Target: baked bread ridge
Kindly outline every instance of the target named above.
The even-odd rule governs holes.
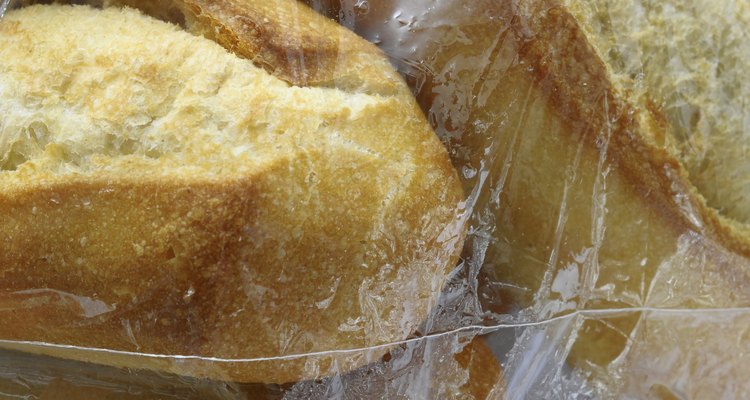
[[[251,60],[281,79],[300,86],[334,87],[341,90],[385,95],[408,94],[408,88],[402,84],[402,79],[390,65],[388,61],[376,47],[354,35],[339,35],[340,26],[320,16],[307,6],[296,1],[280,0],[91,0],[89,4],[100,4],[104,6],[131,6],[157,18],[183,25],[191,33],[209,38],[241,57]]]
[[[27,346],[23,350],[126,367],[143,367],[234,381],[290,382],[348,370],[381,357],[387,346],[350,354],[242,363],[230,361],[383,345],[406,338],[426,316],[456,260],[464,237],[460,205],[463,195],[450,160],[402,82],[388,69],[379,83],[366,74],[361,82],[373,82],[374,88],[393,87],[392,95],[363,84],[348,92],[327,84],[320,88],[292,86],[224,50],[217,44],[131,10],[57,6],[32,6],[8,13],[0,24],[0,146],[3,150],[0,175],[0,227],[1,338],[131,352],[228,358],[226,363],[189,359],[141,359],[127,355]],[[296,23],[328,26],[329,37],[364,48],[370,46],[355,35],[310,12],[301,12]],[[388,64],[377,51],[368,50],[374,66]]]
[[[650,206],[657,210],[676,231],[693,230],[722,244],[742,257],[750,258],[750,227],[720,215],[717,210],[707,205],[705,198],[694,186],[684,165],[669,148],[659,144],[659,139],[665,136],[658,131],[666,128],[660,115],[651,115],[659,110],[641,108],[631,103],[626,88],[616,83],[607,64],[601,59],[578,21],[563,3],[554,1],[526,1],[520,8],[537,30],[535,40],[520,53],[532,65],[539,65],[536,71],[539,81],[549,88],[550,100],[565,112],[561,116],[582,131],[583,124],[592,132],[612,132],[608,147],[599,149],[620,166],[636,192],[649,197]],[[547,50],[556,46],[569,49],[574,63],[562,58],[553,58]],[[562,26],[565,34],[545,33],[541,26]]]
[[[684,382],[712,393],[730,378],[748,376],[742,343],[738,334],[746,331],[746,322],[719,325],[708,335],[698,335],[689,321],[707,321],[706,315],[723,316],[730,308],[750,306],[748,238],[703,204],[678,158],[664,148],[665,127],[655,113],[632,102],[619,88],[576,19],[559,0],[504,1],[456,0],[437,3],[427,11],[415,5],[417,19],[428,23],[414,23],[414,29],[384,33],[384,46],[399,50],[399,43],[420,43],[415,54],[402,53],[404,66],[419,65],[418,80],[426,83],[419,94],[444,130],[439,133],[456,138],[456,166],[483,167],[478,177],[464,176],[467,188],[475,188],[476,233],[469,236],[467,263],[480,266],[497,289],[490,287],[485,296],[499,299],[491,311],[505,314],[509,303],[526,307],[539,320],[579,310],[597,310],[576,315],[571,327],[554,346],[555,353],[527,354],[539,348],[522,340],[555,337],[545,326],[528,337],[517,337],[517,358],[513,351],[505,365],[510,397],[544,397],[551,383],[544,371],[536,376],[526,367],[529,357],[549,356],[547,365],[559,366],[564,357],[598,382],[594,386],[603,399],[625,394],[638,399],[656,391],[664,395],[704,397],[685,389]],[[381,31],[378,18],[369,14],[356,30],[374,35]],[[542,383],[539,393],[527,392],[534,382]],[[680,330],[669,326],[680,319],[687,321]],[[701,342],[708,337],[713,344],[707,350]],[[379,16],[393,15],[386,5]],[[378,5],[404,3],[385,0]],[[705,371],[721,362],[707,377]],[[456,116],[448,125],[445,116]],[[458,43],[455,32],[462,32]]]
[[[389,95],[408,95],[408,88],[402,84],[403,79],[390,65],[387,59],[374,45],[354,35],[340,35],[341,26],[319,15],[307,6],[296,1],[279,0],[88,0],[82,2],[96,7],[125,6],[136,8],[150,16],[179,25],[191,33],[211,39],[238,56],[250,60],[278,78],[295,85],[306,86],[334,87],[344,91]],[[21,5],[54,3],[79,4],[81,0],[18,0]]]
[[[690,179],[711,206],[730,218],[746,224],[750,221],[750,168],[747,163],[748,133],[747,106],[742,99],[750,98],[750,86],[744,78],[744,72],[750,65],[750,55],[744,47],[750,27],[750,4],[743,1],[728,1],[717,3],[705,0],[693,0],[670,3],[646,1],[621,2],[608,0],[585,1],[565,0],[564,4],[585,32],[594,50],[605,63],[613,82],[629,101],[643,109],[654,108],[660,115],[674,151],[690,173]]]
[[[565,155],[556,160],[570,163],[574,157],[580,157],[575,178],[565,182],[569,191],[561,197],[518,194],[505,208],[514,208],[519,198],[537,207],[533,212],[519,211],[510,225],[533,221],[545,213],[539,209],[552,210],[555,216],[563,203],[566,220],[562,226],[553,226],[560,242],[554,262],[542,271],[553,279],[543,279],[535,298],[534,310],[548,316],[569,312],[569,303],[576,309],[596,309],[602,314],[582,318],[573,343],[567,361],[593,374],[603,397],[622,395],[642,396],[651,391],[692,396],[748,374],[737,333],[747,330],[747,321],[737,318],[732,329],[717,329],[712,335],[693,338],[691,329],[658,328],[671,318],[691,321],[690,309],[715,310],[717,316],[733,315],[723,309],[746,308],[750,303],[750,234],[745,227],[726,219],[708,205],[692,183],[683,163],[658,140],[666,128],[655,111],[634,104],[590,43],[587,33],[561,1],[526,1],[517,9],[519,22],[513,28],[519,43],[518,57],[529,70],[548,107],[546,111],[527,111],[562,121],[565,128],[547,128],[535,150],[544,155],[552,148]],[[511,234],[519,234],[518,243],[526,247],[519,252],[526,258],[545,259],[545,247],[550,245],[548,233],[529,223]],[[709,379],[699,370],[664,371],[687,365],[703,365],[710,359],[721,362],[723,370]],[[741,398],[748,388],[738,385],[726,391]],[[659,309],[684,310],[686,314],[659,314]],[[575,280],[564,280],[572,265],[576,273]],[[579,284],[572,294],[560,285]],[[634,307],[634,311],[604,313],[606,309],[623,310]],[[711,341],[710,351],[703,348],[702,340]],[[562,132],[563,140],[546,137]],[[553,171],[552,167],[533,166],[540,170]],[[675,351],[675,341],[680,341],[680,351]]]

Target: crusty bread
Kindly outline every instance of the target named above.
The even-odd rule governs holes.
[[[643,109],[652,109],[663,117],[666,130],[677,148],[679,157],[689,172],[691,181],[706,199],[708,204],[729,217],[750,224],[750,106],[746,103],[750,96],[750,83],[746,78],[746,72],[750,66],[750,51],[746,50],[750,29],[750,2],[739,0],[717,2],[708,0],[688,0],[668,2],[642,0],[625,2],[614,0],[564,0],[565,5],[580,24],[594,50],[605,63],[614,83],[629,100]]]
[[[408,337],[425,318],[455,261],[464,236],[460,214],[461,188],[444,148],[427,124],[406,87],[381,54],[360,38],[291,1],[228,1],[248,15],[265,15],[262,30],[277,32],[289,26],[310,28],[289,40],[303,47],[310,39],[336,45],[317,55],[329,58],[314,79],[271,68],[279,78],[209,41],[130,9],[97,9],[81,6],[33,6],[10,12],[0,23],[0,273],[0,339],[79,347],[72,349],[7,342],[6,347],[118,366],[154,368],[183,374],[241,381],[286,382],[344,371],[381,357],[387,346],[362,353],[269,360],[274,357],[387,344]],[[205,22],[261,55],[283,48],[264,49],[263,35]],[[220,360],[142,357],[130,353],[212,357]],[[280,7],[297,10],[288,15],[265,8],[272,3]],[[322,87],[301,86],[314,80]],[[258,362],[232,361],[264,357]],[[291,14],[295,22],[281,21]]]
[[[546,383],[563,362],[569,362],[593,379],[600,398],[688,397],[746,398],[750,395],[746,332],[750,329],[745,307],[750,306],[750,234],[747,227],[724,218],[707,205],[692,183],[682,162],[668,146],[664,110],[635,101],[594,48],[595,39],[563,3],[555,0],[496,1],[492,0],[457,0],[438,4],[425,0],[411,4],[416,21],[407,28],[381,33],[382,24],[371,14],[392,15],[388,8],[371,7],[366,19],[354,25],[358,32],[376,35],[403,60],[401,67],[423,85],[418,95],[437,121],[441,134],[452,138],[454,164],[472,173],[463,175],[464,185],[477,193],[466,263],[483,268],[490,306],[513,304],[537,322],[583,310],[580,314],[527,329],[519,338],[505,365],[509,398],[547,398]],[[540,347],[540,338],[558,341]],[[415,53],[401,44],[417,44]],[[401,20],[410,21],[410,14],[404,13]],[[532,359],[539,368],[528,368]]]
[[[735,318],[732,324],[718,325],[718,335],[697,335],[688,327],[705,325],[685,312],[682,319],[640,309],[742,308],[750,305],[750,236],[747,227],[722,217],[708,205],[691,181],[684,164],[663,144],[667,133],[659,109],[639,108],[611,75],[611,71],[593,49],[588,35],[568,9],[556,1],[528,1],[512,11],[512,18],[493,64],[505,67],[487,104],[478,107],[477,113],[492,111],[508,116],[507,129],[499,128],[491,139],[502,158],[492,168],[489,179],[500,185],[489,189],[479,205],[492,207],[497,203],[495,237],[486,251],[484,268],[510,288],[513,295],[542,319],[581,310],[635,308],[639,311],[592,314],[576,318],[579,327],[559,344],[570,346],[569,361],[599,380],[602,395],[643,397],[651,391],[701,398],[726,382],[750,374],[743,351],[747,344],[736,334],[750,328],[746,318]],[[721,360],[722,370],[708,380],[698,367],[706,359]],[[478,150],[488,147],[487,139],[469,136],[465,143]],[[736,385],[725,395],[741,398],[750,394],[748,386]]]
[[[296,1],[276,0],[88,0],[88,4],[104,6],[130,6],[156,18],[178,24],[191,33],[211,39],[238,56],[249,60],[281,79],[293,84],[303,86],[333,87],[346,91],[364,92],[383,95],[404,94],[404,87],[399,76],[390,66],[387,59],[371,45],[353,35],[342,35],[341,27],[321,17],[306,6]]]

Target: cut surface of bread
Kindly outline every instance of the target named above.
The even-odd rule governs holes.
[[[601,398],[644,398],[654,394],[663,398],[748,397],[750,388],[743,379],[747,374],[747,308],[750,304],[750,236],[746,227],[723,217],[703,200],[682,160],[665,144],[670,133],[659,110],[634,99],[597,49],[597,40],[562,1],[532,0],[514,2],[458,0],[437,5],[427,0],[414,3],[400,18],[411,22],[408,29],[383,30],[380,20],[369,15],[354,26],[358,32],[382,39],[382,45],[421,86],[418,97],[436,122],[437,133],[451,140],[451,154],[467,189],[474,191],[468,201],[474,206],[467,246],[466,262],[488,276],[486,296],[497,296],[493,305],[512,306],[537,327],[520,336],[504,367],[508,398],[547,398],[561,390],[551,374],[563,374],[566,362],[590,377]],[[393,1],[369,11],[391,16]],[[679,78],[660,74],[666,86],[679,82]],[[613,6],[627,7],[640,2],[608,2]],[[670,7],[669,2],[651,2],[653,8]],[[528,368],[532,361],[549,368]],[[667,33],[655,41],[670,41]],[[719,10],[732,8],[727,1]],[[748,46],[732,48],[740,53]],[[743,74],[742,67],[730,74]]]
[[[750,64],[750,53],[746,44],[750,35],[750,2],[734,0],[718,3],[706,0],[692,0],[667,3],[647,0],[624,2],[608,0],[585,1],[565,0],[565,4],[585,32],[592,47],[605,63],[614,83],[629,100],[643,109],[657,112],[690,176],[691,181],[706,199],[708,204],[728,217],[744,223],[750,223],[750,106],[746,103],[750,97],[750,84],[745,77]]]
[[[324,356],[318,361],[294,355],[383,345],[409,337],[426,315],[454,264],[463,239],[460,204],[463,195],[445,150],[429,127],[404,84],[389,67],[379,75],[362,74],[356,88],[347,77],[320,88],[293,85],[212,42],[130,9],[34,5],[7,13],[0,27],[0,254],[0,340],[49,343],[47,347],[7,342],[6,347],[119,366],[153,368],[178,373],[239,381],[286,382],[345,371],[383,355],[386,346],[356,355]],[[371,56],[370,65],[387,66],[388,62],[369,43],[302,7],[295,24],[325,27],[327,38]],[[265,2],[244,2],[245,12],[263,13]],[[282,25],[278,14],[266,14],[267,29]],[[217,358],[218,362],[195,358],[167,358],[163,355]]]
[[[657,387],[668,393],[686,393],[699,399],[725,381],[748,375],[740,334],[748,327],[746,318],[735,318],[733,329],[717,328],[727,335],[691,336],[689,309],[730,309],[750,306],[750,237],[745,227],[726,220],[706,204],[692,183],[683,164],[654,139],[665,135],[664,127],[643,116],[650,110],[638,107],[613,81],[608,69],[591,46],[586,33],[563,5],[552,1],[528,1],[511,14],[521,23],[505,25],[494,65],[505,66],[487,105],[477,107],[475,115],[486,115],[487,110],[509,117],[487,137],[470,137],[464,143],[478,150],[493,144],[499,158],[491,167],[492,185],[480,198],[479,205],[495,208],[495,235],[485,254],[484,268],[509,287],[515,298],[532,309],[537,318],[548,318],[581,310],[626,310],[575,318],[581,327],[571,331],[560,346],[571,344],[569,362],[607,382],[602,393],[640,397]],[[721,361],[725,368],[713,379],[704,379],[697,366],[707,360]],[[669,313],[639,312],[644,309],[684,310],[682,323],[671,317],[676,333],[663,330]],[[750,389],[739,384],[726,393],[731,397],[745,397]],[[720,353],[715,351],[718,342],[728,343]],[[678,369],[689,364],[691,371]],[[705,349],[698,342],[707,339]]]

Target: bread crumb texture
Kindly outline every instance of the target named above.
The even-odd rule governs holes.
[[[608,66],[614,82],[634,103],[645,109],[655,108],[662,114],[679,156],[690,173],[690,178],[710,205],[729,217],[750,224],[750,84],[745,76],[750,65],[750,51],[747,44],[750,33],[750,3],[743,1],[726,1],[694,0],[666,3],[661,1],[643,0],[634,1],[602,0],[589,1],[563,0],[584,28],[591,43]]]
[[[83,6],[33,6],[9,12],[0,26],[0,232],[0,338],[162,354],[183,354],[230,358],[254,358],[378,345],[406,338],[426,316],[456,260],[465,233],[459,222],[460,184],[445,150],[404,86],[392,95],[355,93],[329,88],[292,86],[212,42],[126,8],[99,10]],[[228,372],[215,365],[203,370],[185,362],[168,367],[174,372],[236,380],[285,382],[322,375],[331,364],[311,366],[302,357],[289,363],[240,364]],[[334,365],[340,372],[368,361],[350,356]],[[147,366],[142,359],[111,361],[97,360],[119,366]],[[50,301],[27,303],[30,291],[41,289]],[[82,304],[102,304],[96,315],[81,309]],[[336,33],[354,41],[353,34],[340,27]],[[368,353],[375,358],[387,351],[385,347]],[[14,304],[25,309],[23,315],[14,312]]]

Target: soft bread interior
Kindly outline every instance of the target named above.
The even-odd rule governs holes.
[[[651,1],[631,1],[601,0],[593,1],[563,0],[585,31],[593,48],[606,64],[614,82],[628,99],[643,109],[656,113],[656,118],[662,121],[681,160],[690,174],[690,179],[710,205],[728,217],[744,223],[750,222],[750,109],[746,102],[750,95],[750,84],[745,77],[750,61],[746,43],[750,26],[750,3],[743,1],[727,1],[719,3],[706,0],[677,1],[667,4]]]

